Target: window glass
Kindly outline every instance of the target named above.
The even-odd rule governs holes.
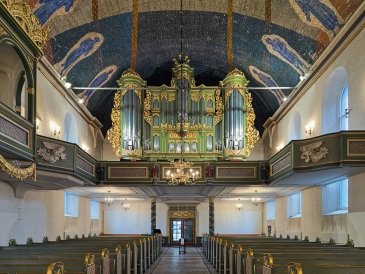
[[[340,130],[348,130],[348,118],[349,114],[348,97],[348,85],[346,84],[343,89],[340,95],[340,101],[339,103],[340,107],[340,111],[339,116],[340,114],[339,122]]]
[[[75,194],[69,192],[65,192],[64,195],[64,216],[78,217],[78,196]]]
[[[339,214],[343,214],[348,212],[348,179],[343,180],[328,184],[322,187],[322,214],[325,215]]]
[[[274,220],[276,217],[276,201],[274,200],[267,202],[266,207],[267,205],[266,210],[267,221],[268,220]]]
[[[90,201],[90,219],[99,219],[99,202],[95,201]]]
[[[301,217],[301,193],[297,193],[297,194],[290,195],[288,198],[288,217],[291,218],[296,218]]]

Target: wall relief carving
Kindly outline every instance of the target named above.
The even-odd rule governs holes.
[[[37,151],[37,155],[38,155],[44,160],[50,163],[54,163],[58,161],[59,160],[66,160],[66,158],[65,147],[54,143],[44,141],[42,142],[44,147],[38,149]]]
[[[300,159],[305,161],[305,163],[316,162],[320,161],[321,159],[326,158],[329,153],[329,149],[327,147],[323,146],[322,147],[323,141],[319,141],[303,146],[300,147],[300,151],[302,152]]]

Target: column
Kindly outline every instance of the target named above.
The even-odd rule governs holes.
[[[153,234],[153,230],[156,229],[156,198],[153,198],[151,201],[151,231]]]
[[[214,235],[214,198],[209,198],[209,235]]]

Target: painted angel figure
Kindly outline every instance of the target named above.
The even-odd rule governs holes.
[[[84,40],[80,43],[79,47],[75,48],[68,56],[65,61],[61,66],[63,67],[61,71],[61,75],[63,75],[66,70],[72,65],[82,56],[87,56],[89,52],[93,49],[96,43],[100,42],[100,38],[98,37],[89,37]]]
[[[39,21],[42,26],[58,11],[63,8],[65,12],[69,12],[74,4],[74,0],[39,0],[39,2],[40,6],[34,11],[34,15],[38,18]]]
[[[315,18],[327,31],[332,32],[333,36],[335,36],[336,32],[342,25],[339,18],[336,13],[331,7],[332,6],[327,5],[320,0],[295,0],[295,2],[303,12],[307,21],[313,25],[315,24],[313,19]]]
[[[281,39],[277,36],[269,35],[267,35],[263,37],[264,43],[274,51],[281,57],[282,57],[284,61],[292,65],[298,72],[301,76],[304,76],[306,72],[307,72],[309,68],[308,64],[297,55],[285,42],[286,41]]]
[[[102,73],[98,76],[91,82],[89,86],[92,87],[98,87],[104,84],[110,77],[110,75],[114,73],[115,72],[114,68],[109,70]],[[88,89],[79,94],[78,97],[84,100],[84,103],[86,106],[90,98],[96,91],[97,90],[92,89]]]

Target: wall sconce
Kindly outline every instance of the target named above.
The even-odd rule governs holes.
[[[126,211],[130,209],[130,205],[131,204],[127,203],[127,199],[124,200],[126,201],[121,203],[122,209]]]
[[[312,121],[308,123],[305,127],[305,134],[312,136],[311,135],[313,134],[314,130],[314,121]]]
[[[238,201],[238,202],[235,206],[235,208],[239,211],[241,211],[243,209],[243,205],[240,200],[239,198]]]
[[[261,198],[257,196],[257,190],[255,190],[255,196],[251,198],[252,205],[253,203],[256,207],[260,201],[261,203]]]
[[[283,149],[284,145],[285,144],[281,143],[276,147],[276,151],[278,152]]]
[[[89,150],[89,147],[85,144],[82,144],[81,148],[86,152],[90,151]]]
[[[40,118],[36,117],[36,130],[38,130],[41,122]]]
[[[56,123],[52,122],[51,121],[51,126],[50,124],[51,130],[52,132],[54,137],[56,137],[56,136],[61,134],[60,125],[59,127]]]

